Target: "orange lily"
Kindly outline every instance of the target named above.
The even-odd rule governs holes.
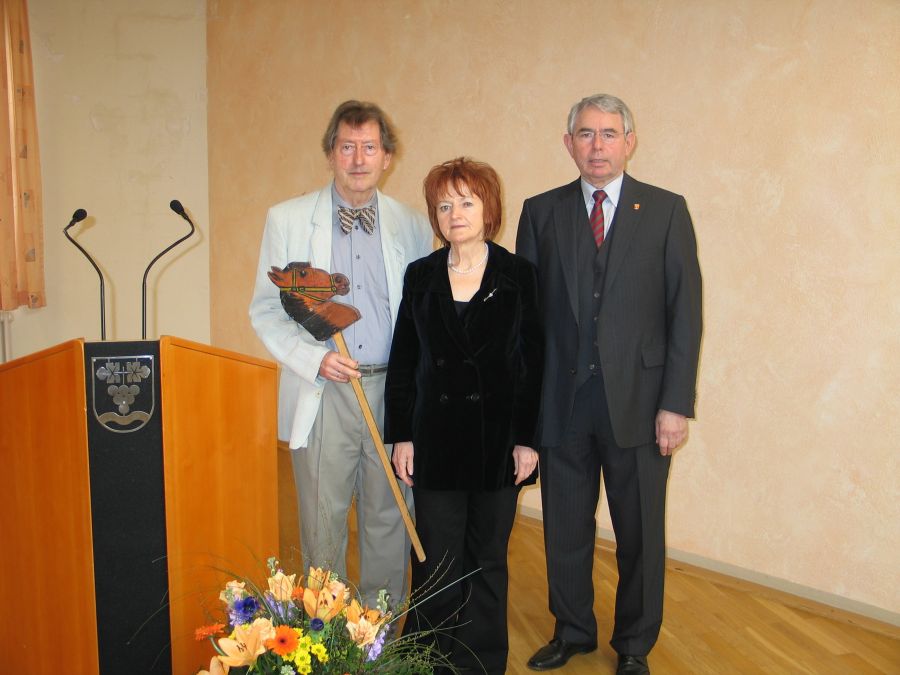
[[[307,577],[307,587],[314,591],[318,591],[326,584],[330,577],[330,573],[322,569],[324,568],[318,568],[310,567]]]
[[[232,637],[219,639],[218,644],[224,655],[219,657],[223,665],[235,667],[254,665],[258,657],[266,651],[265,642],[274,637],[275,631],[270,620],[263,618],[257,618],[250,626],[244,625],[236,627]]]
[[[229,667],[222,664],[218,656],[215,656],[211,658],[209,670],[201,670],[195,675],[227,675],[229,671]]]
[[[304,609],[310,618],[317,617],[327,623],[338,614],[345,606],[345,594],[346,588],[341,582],[331,584],[326,588],[320,588],[317,592],[308,586],[304,591],[303,598]]]
[[[384,621],[388,618],[390,614],[382,614],[379,610],[361,607],[357,600],[353,599],[346,613],[347,621],[346,626],[351,638],[360,647],[373,643]]]
[[[268,583],[269,589],[275,599],[281,602],[290,601],[294,588],[295,575],[286,575],[281,571],[279,571],[268,579]]]

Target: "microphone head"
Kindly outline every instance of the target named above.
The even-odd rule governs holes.
[[[72,224],[79,222],[83,220],[87,217],[87,213],[85,209],[79,208],[73,213],[72,220]]]
[[[185,216],[185,210],[180,201],[174,198],[170,203],[170,207],[177,215]]]

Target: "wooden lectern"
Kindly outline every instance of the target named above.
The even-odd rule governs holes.
[[[266,558],[278,552],[276,401],[276,364],[169,336],[157,341],[87,343],[74,340],[0,366],[0,539],[3,545],[0,590],[6,608],[0,614],[0,631],[6,638],[3,672],[42,673],[193,673],[208,666],[213,650],[207,641],[195,642],[193,629],[223,617],[217,593],[233,573],[264,581]]]

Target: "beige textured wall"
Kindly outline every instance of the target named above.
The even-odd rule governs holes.
[[[106,275],[107,339],[135,339],[141,337],[141,279],[146,266],[158,252],[187,232],[187,224],[167,208],[171,199],[178,198],[193,216],[200,232],[156,263],[148,279],[148,339],[167,333],[209,342],[209,284],[207,154],[206,132],[205,1],[194,0],[28,0],[42,163],[46,257],[47,308],[15,311],[11,329],[14,358],[74,337],[100,339],[98,278],[92,266],[61,234],[76,208],[86,208],[90,217],[71,231],[76,240],[90,252]]]
[[[641,179],[685,194],[695,221],[705,282],[706,331],[701,364],[699,409],[689,445],[675,459],[670,486],[668,543],[676,549],[895,612],[900,611],[900,501],[896,442],[900,435],[900,257],[900,3],[890,0],[779,2],[538,0],[510,2],[492,0],[359,2],[355,0],[250,2],[210,0],[208,7],[212,326],[213,341],[218,345],[263,355],[245,314],[267,205],[323,185],[329,174],[317,143],[335,104],[350,97],[378,100],[394,118],[405,147],[386,183],[386,191],[421,208],[420,181],[431,164],[465,153],[494,164],[505,182],[506,223],[500,241],[512,246],[522,198],[573,179],[577,175],[561,141],[567,107],[584,95],[604,91],[622,96],[635,111],[639,141],[630,172]],[[534,490],[524,504],[539,505]]]

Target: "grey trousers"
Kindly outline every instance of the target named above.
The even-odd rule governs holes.
[[[359,591],[364,603],[374,606],[380,588],[387,590],[394,605],[407,596],[406,580],[410,542],[385,473],[351,385],[327,382],[322,395],[322,403],[310,435],[308,447],[291,451],[301,525],[301,541],[305,574],[310,565],[331,569],[346,579],[346,554],[348,542],[347,518],[352,499],[355,495],[359,540],[360,580]],[[384,413],[384,372],[362,378],[363,388],[381,433]],[[412,513],[412,491],[401,482],[400,488]],[[392,446],[386,446],[389,457]]]

